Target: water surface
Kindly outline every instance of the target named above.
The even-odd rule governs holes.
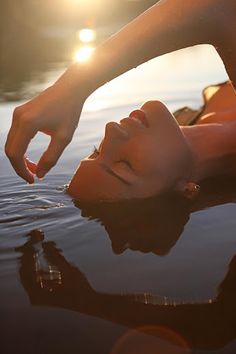
[[[80,159],[90,152],[102,137],[105,123],[111,120],[117,121],[148,99],[162,99],[172,111],[187,104],[195,108],[201,105],[201,90],[205,85],[227,80],[223,65],[211,47],[200,46],[154,60],[132,71],[95,92],[86,103],[79,127],[72,142],[56,166],[43,181],[38,181],[33,185],[26,185],[13,171],[3,152],[3,148],[10,122],[13,108],[23,101],[1,103],[0,110],[1,121],[0,136],[0,234],[1,288],[0,297],[1,319],[1,349],[2,353],[104,353],[134,353],[128,347],[132,342],[141,343],[135,353],[147,353],[156,348],[154,353],[179,353],[191,351],[172,345],[170,349],[163,338],[163,331],[155,328],[170,326],[169,318],[175,319],[169,338],[178,338],[178,344],[188,343],[194,353],[236,353],[235,331],[235,261],[228,267],[236,252],[235,221],[236,204],[234,188],[210,207],[200,209],[188,215],[184,229],[166,255],[161,255],[136,246],[115,252],[107,231],[100,223],[81,216],[80,209],[76,208],[71,199],[65,192],[64,186],[70,179]],[[32,95],[52,82],[64,68],[57,65],[48,72],[39,73],[32,80],[25,83],[28,95]],[[49,141],[42,133],[30,144],[29,155],[31,159],[37,160]],[[138,332],[132,332],[131,328],[138,327],[149,322],[155,326],[154,335],[142,335]],[[228,278],[215,308],[209,306],[219,294],[217,287],[228,273]],[[181,319],[186,320],[187,326],[177,324]],[[186,311],[180,304],[189,304]],[[168,218],[167,222],[174,224],[174,219]],[[130,301],[125,295],[131,295]]]

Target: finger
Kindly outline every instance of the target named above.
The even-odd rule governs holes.
[[[71,140],[71,138],[66,135],[60,135],[56,134],[58,135],[52,136],[51,141],[49,145],[47,150],[44,153],[40,159],[37,166],[36,174],[38,178],[40,178],[44,177],[47,172],[55,165],[62,153]]]
[[[17,174],[29,183],[33,183],[34,179],[33,175],[28,169],[24,157],[27,148],[30,141],[35,134],[26,127],[21,126],[13,122],[13,124],[9,132],[5,147],[5,152]]]
[[[18,123],[19,121],[17,113],[16,115],[16,111],[15,109],[13,116],[12,123],[9,131],[7,137],[5,145],[5,149],[6,155],[8,155],[7,153],[10,148],[12,141],[14,141],[14,138],[16,134],[19,125]]]
[[[34,293],[37,288],[38,288],[36,271],[35,267],[36,257],[37,252],[35,250],[33,246],[33,244],[28,241],[26,244],[17,250],[18,251],[22,252],[22,254],[19,259],[20,262],[19,273],[22,285],[28,294],[30,298]]]
[[[67,261],[61,253],[61,250],[57,248],[54,242],[50,241],[46,242],[45,241],[42,245],[44,252],[44,256],[47,261],[50,265],[55,267],[61,272],[63,279],[63,283],[67,282],[67,287],[70,283],[75,290],[77,286],[79,286],[81,293],[85,290],[90,290],[92,289],[85,276],[77,267]]]
[[[43,244],[44,256],[50,264],[55,266],[62,271],[63,269],[64,273],[66,270],[72,271],[73,267],[64,257],[61,253],[61,250],[57,248],[54,242],[49,241],[44,243]]]
[[[25,157],[25,162],[27,166],[27,167],[30,171],[31,173],[36,174],[37,164],[32,161],[27,157],[25,155],[24,159]]]

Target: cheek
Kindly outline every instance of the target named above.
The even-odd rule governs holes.
[[[143,136],[139,139],[135,139],[133,142],[132,147],[130,147],[130,160],[132,161],[134,168],[137,172],[139,176],[145,178],[145,180],[149,180],[150,183],[154,182],[158,180],[161,185],[171,185],[173,181],[176,177],[178,173],[176,166],[176,153],[175,149],[171,149],[170,143],[167,141],[163,141],[160,143],[157,138],[147,136],[143,137]]]
[[[133,139],[132,144],[130,144],[129,150],[127,153],[128,157],[134,168],[140,175],[147,175],[151,173],[156,173],[159,169],[159,165],[163,157],[163,152],[158,149],[157,141],[148,137],[143,137],[143,136],[138,139]]]

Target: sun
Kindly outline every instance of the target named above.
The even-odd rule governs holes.
[[[78,36],[80,41],[84,43],[89,43],[95,41],[96,37],[96,32],[94,30],[87,28],[85,28],[78,31]]]

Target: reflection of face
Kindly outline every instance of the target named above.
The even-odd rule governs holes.
[[[175,193],[168,193],[161,196],[141,199],[122,200],[117,202],[91,203],[84,203],[79,200],[74,201],[74,205],[81,210],[81,216],[91,220],[95,220],[105,228],[110,239],[113,252],[117,254],[123,253],[126,249],[137,250],[143,252],[151,252],[159,255],[163,255],[167,254],[177,241],[180,236],[189,217],[192,206],[189,199],[181,197]]]
[[[158,101],[151,101],[144,104],[140,110],[135,111],[130,114],[129,118],[122,119],[119,124],[112,121],[106,125],[105,134],[104,138],[97,152],[82,161],[68,188],[68,192],[75,198],[87,201],[112,200],[117,200],[137,198],[143,198],[159,194],[168,190],[176,188],[177,182],[186,177],[190,153],[188,145],[177,123],[172,115],[162,103]]]

